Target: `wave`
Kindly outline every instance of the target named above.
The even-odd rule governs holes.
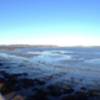
[[[85,61],[85,63],[96,64],[100,64],[100,58],[96,58],[94,59],[90,59]]]

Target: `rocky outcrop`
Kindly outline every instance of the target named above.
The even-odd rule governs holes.
[[[9,74],[3,71],[1,71],[0,74],[0,76],[4,76],[1,78],[0,79],[0,92],[2,95],[2,96],[0,95],[0,100],[58,100],[56,99],[61,100],[99,100],[100,96],[100,91],[94,90],[89,90],[88,92],[84,91],[87,89],[84,87],[83,87],[79,90],[81,91],[75,92],[75,90],[70,86],[72,85],[66,85],[68,84],[64,85],[63,84],[61,85],[57,84],[57,83],[53,85],[46,86],[46,82],[44,80],[38,79],[31,79],[23,78],[19,78],[19,76],[23,75],[21,74]]]

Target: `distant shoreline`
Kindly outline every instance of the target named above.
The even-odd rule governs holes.
[[[54,45],[56,46],[50,45],[26,45],[20,44],[22,45],[0,45],[0,49],[6,49],[10,50],[8,49],[13,50],[17,48],[58,48],[58,46]]]
[[[23,44],[11,44],[7,45],[5,44],[1,44],[0,47],[0,49],[10,49],[23,48],[100,48],[100,46],[77,46],[79,45],[73,46],[66,46],[52,45],[37,45]]]

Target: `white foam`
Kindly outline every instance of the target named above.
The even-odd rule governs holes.
[[[15,64],[20,63],[24,61],[28,61],[28,59],[27,58],[14,55],[6,53],[0,53],[0,59],[10,61],[8,62],[12,62],[15,63],[13,62],[17,63]]]
[[[33,51],[28,51],[27,54],[34,54],[32,55],[37,54],[41,54],[41,52]]]
[[[49,63],[57,62],[61,60],[68,60],[72,59],[71,55],[65,55],[61,53],[65,53],[63,51],[59,52],[61,51],[43,51],[45,52],[41,52],[41,54],[33,58],[32,60],[36,62],[38,61],[42,62]]]

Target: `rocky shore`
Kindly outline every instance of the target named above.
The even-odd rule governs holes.
[[[22,73],[24,74],[11,74],[7,73],[4,71],[0,71],[0,92],[1,96],[0,100],[100,100],[100,91],[98,90],[88,90],[84,87],[82,87],[81,86],[80,91],[75,92],[75,90],[70,86],[72,85],[69,85],[65,84],[67,85],[60,84],[60,85],[56,83],[57,84],[46,86],[46,81],[47,81],[49,80],[39,79],[35,79],[19,78],[22,76],[27,74]]]

